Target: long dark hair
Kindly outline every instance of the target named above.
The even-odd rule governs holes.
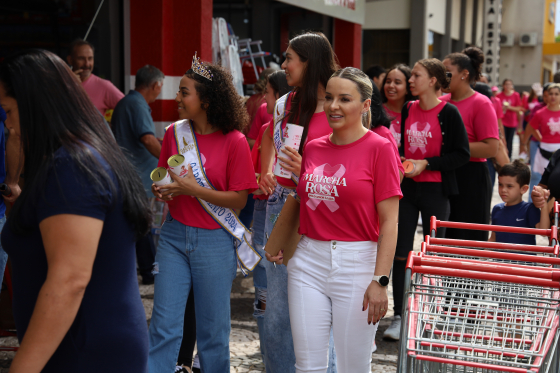
[[[292,49],[299,57],[302,62],[307,64],[303,72],[301,87],[294,88],[296,93],[292,98],[290,111],[288,117],[288,123],[297,123],[304,127],[301,142],[305,143],[308,132],[309,123],[317,107],[317,90],[320,84],[326,88],[327,82],[334,72],[338,70],[338,65],[334,52],[330,43],[324,34],[320,32],[307,32],[290,40],[288,47]],[[303,145],[300,149],[300,155],[303,150]]]
[[[33,49],[17,53],[5,59],[0,66],[0,81],[9,96],[17,101],[24,158],[25,186],[11,213],[14,230],[21,234],[30,229],[22,223],[21,214],[22,207],[28,203],[35,204],[39,198],[45,198],[44,187],[55,160],[55,152],[63,146],[72,159],[87,176],[89,181],[100,195],[109,188],[115,197],[115,201],[122,199],[124,213],[139,238],[150,229],[151,219],[147,200],[140,179],[112,136],[101,115],[93,105],[85,92],[73,76],[67,65],[56,55],[45,50]],[[113,181],[112,177],[98,161],[91,148],[100,153],[110,167],[118,185]]]
[[[406,94],[404,98],[405,102],[414,100],[416,99],[412,94],[410,90],[410,85],[409,80],[411,76],[411,69],[408,65],[404,64],[397,64],[392,67],[388,70],[383,80],[380,91],[382,102],[385,103],[389,100],[387,98],[385,95],[384,88],[388,76],[391,71],[396,70],[400,71],[405,77],[406,90]]]

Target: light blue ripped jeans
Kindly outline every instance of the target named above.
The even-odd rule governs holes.
[[[265,353],[265,367],[267,373],[295,373],[295,365],[296,361],[289,314],[288,297],[288,274],[286,265],[275,265],[263,258],[262,262],[265,264],[267,277],[267,302],[264,320],[264,340],[266,348]],[[265,233],[265,243],[289,194],[292,190],[277,185],[276,189],[269,197],[266,210]],[[336,354],[334,348],[333,332],[331,327],[329,343],[328,369],[326,373],[336,373]]]
[[[150,373],[160,373],[173,372],[182,340],[185,307],[192,283],[195,302],[197,346],[202,372],[230,373],[229,338],[231,327],[230,295],[233,281],[236,275],[237,264],[233,238],[223,228],[211,230],[187,226],[172,218],[169,213],[162,228],[156,256],[154,297],[154,306],[149,331],[149,339],[150,345],[148,363]]]
[[[264,234],[266,215],[267,200],[262,200],[256,199],[254,205],[252,233],[252,242],[255,249],[264,257],[253,271],[253,278],[255,290],[254,312],[253,315],[256,319],[259,333],[260,349],[263,361],[264,362],[265,351],[266,347],[264,341],[264,318],[267,292],[267,281],[265,263],[265,253],[263,249],[264,243]]]

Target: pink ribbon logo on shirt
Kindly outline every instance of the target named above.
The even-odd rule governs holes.
[[[315,189],[323,190],[324,186],[330,191],[328,188],[331,185],[322,178],[324,177],[329,178],[331,182],[342,178],[346,171],[346,168],[341,164],[332,167],[327,163],[315,168],[312,174],[312,180],[315,184]],[[318,206],[322,201],[332,213],[341,207],[334,201],[334,197],[320,193],[310,193],[308,195],[309,199],[306,204],[311,209],[315,211]]]
[[[560,133],[560,118],[550,118],[548,124],[550,131],[551,134],[553,135],[557,133]]]
[[[421,132],[418,128],[419,122],[415,122],[410,128],[407,132],[408,137],[410,142],[409,151],[412,153],[419,149],[423,156],[427,152],[426,147],[426,135],[430,129],[430,124],[425,122],[425,127]]]

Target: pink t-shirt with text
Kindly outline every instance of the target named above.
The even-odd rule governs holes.
[[[263,103],[259,108],[256,113],[251,125],[250,129],[246,137],[256,140],[259,134],[260,130],[262,126],[268,123],[272,120],[273,116],[267,112],[267,104]]]
[[[391,120],[390,131],[394,138],[398,147],[400,146],[401,142],[401,113],[397,113],[390,110],[385,106],[384,107],[385,111]]]
[[[333,132],[329,124],[325,112],[324,112],[314,113],[309,123],[307,136],[305,144],[300,144],[300,147],[305,148],[306,144],[313,140],[324,136]],[[277,177],[277,182],[284,187],[293,188],[297,185],[290,179],[281,177]],[[288,112],[291,106],[291,99],[292,95],[291,93],[285,107],[286,113]],[[288,115],[287,114],[282,123],[282,130],[285,130],[288,119]],[[274,138],[274,125],[269,126],[271,137]],[[281,157],[287,157],[287,155],[282,152]]]
[[[93,74],[91,74],[89,78],[82,82],[82,86],[88,95],[95,107],[104,115],[107,110],[115,108],[117,104],[125,95],[109,81],[101,78]]]
[[[510,110],[506,110],[502,119],[502,122],[505,127],[516,128],[518,124],[518,112]],[[522,104],[521,99],[519,93],[514,91],[511,95],[507,96],[503,91],[496,96],[503,102],[501,103],[508,102],[512,106],[521,106]]]
[[[393,154],[394,145],[387,140],[369,131],[362,138],[350,144],[341,146],[335,145],[330,141],[329,136],[325,136],[308,143],[303,157],[300,181],[297,191],[301,199],[300,210],[300,224],[299,233],[321,241],[335,240],[346,241],[378,241],[379,229],[379,218],[375,204],[394,196],[402,197],[397,161]]]
[[[245,136],[237,130],[232,131],[225,135],[219,130],[213,133],[205,135],[195,134],[204,169],[207,177],[217,191],[239,191],[246,190],[250,193],[258,188],[251,158],[250,149]],[[221,228],[207,211],[203,209],[197,199],[190,196],[174,196],[172,201],[168,202],[170,214],[173,218],[188,226],[206,229],[217,229]],[[178,153],[177,144],[175,139],[174,126],[172,125],[167,130],[164,136],[158,167],[168,168],[167,161],[170,156]]]
[[[423,110],[420,106],[419,101],[415,101],[410,105],[408,116],[405,123],[405,134],[403,137],[403,141],[405,158],[420,160],[432,157],[439,157],[441,153],[442,139],[442,133],[438,115],[446,103],[442,102],[430,110]],[[424,170],[421,174],[412,179],[417,182],[442,182],[441,171]]]
[[[380,126],[373,128],[372,131],[382,137],[385,138],[391,142],[394,146],[395,154],[397,161],[399,169],[400,170],[404,176],[404,168],[400,159],[400,155],[398,151],[398,147],[395,139],[392,132],[384,126],[380,125]]]
[[[451,101],[451,94],[444,95],[438,99],[448,102],[456,106],[460,113],[468,136],[469,142],[479,142],[485,139],[492,138],[499,139],[499,131],[496,113],[492,103],[489,98],[477,92],[471,96],[458,102]],[[487,158],[475,158],[471,157],[470,162],[485,162]]]
[[[541,133],[543,143],[560,143],[560,111],[552,111],[545,107],[535,113],[531,121],[530,125]]]

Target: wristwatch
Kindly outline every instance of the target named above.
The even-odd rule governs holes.
[[[384,275],[380,276],[373,276],[373,277],[372,281],[375,281],[379,283],[382,287],[386,287],[389,283],[389,277]]]
[[[427,170],[431,170],[431,166],[429,162],[428,160],[428,162],[425,169]]]

